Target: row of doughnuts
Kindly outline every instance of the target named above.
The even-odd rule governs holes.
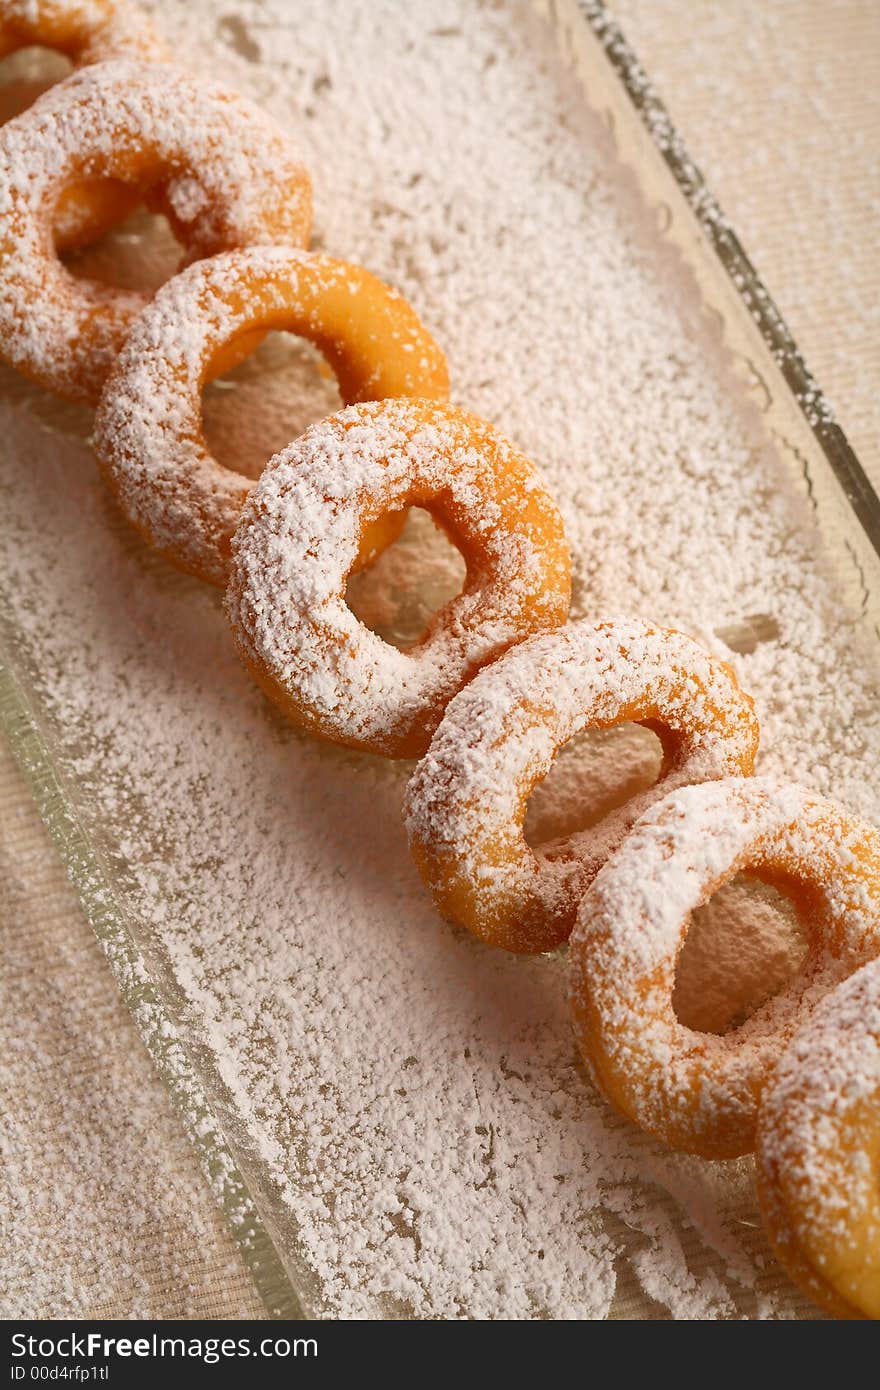
[[[856,1018],[866,998],[870,1047],[846,1049],[837,1060],[838,1157],[863,1155],[859,1126],[872,1114],[866,1163],[877,1146],[878,958],[880,954],[880,835],[810,793],[753,777],[759,732],[753,706],[729,668],[688,637],[631,620],[566,623],[570,594],[569,556],[560,514],[534,466],[487,423],[449,405],[445,357],[406,301],[360,267],[306,251],[312,222],[310,177],[284,135],[249,101],[162,63],[162,43],[111,0],[0,0],[0,55],[35,41],[67,53],[81,68],[0,132],[0,332],[4,357],[44,387],[96,405],[95,444],[101,469],[125,513],[153,546],[182,568],[222,587],[237,649],[265,692],[301,726],[329,739],[389,757],[421,757],[407,792],[406,819],[415,861],[442,911],[491,944],[520,952],[548,951],[571,936],[572,1010],[577,1041],[601,1089],[624,1114],[674,1146],[716,1158],[751,1151],[758,1127],[762,1204],[780,1257],[815,1297],[845,1316],[880,1316],[878,1187],[866,1181],[862,1217],[846,1226],[827,1215],[840,1191],[810,1177],[833,1170],[825,1148],[814,1166],[797,1147],[823,1094],[799,1059],[827,1050],[836,1020]],[[792,895],[811,938],[805,964],[787,987],[733,1034],[717,1037],[683,1028],[671,1005],[676,963],[693,909],[744,868]],[[202,387],[252,351],[270,329],[288,329],[314,342],[335,373],[346,408],[313,426],[271,461],[256,485],[223,469],[205,445],[199,405]],[[633,720],[657,730],[664,749],[660,781],[591,829],[532,851],[522,835],[526,803],[560,747],[579,731]],[[465,554],[467,581],[410,651],[389,646],[357,620],[345,602],[346,577],[395,540],[411,505],[425,507]],[[126,215],[141,197],[167,217],[191,262],[152,299],[70,277],[56,249],[83,243]],[[852,1058],[864,1105],[843,1103],[853,1085]],[[798,1094],[797,1124],[783,1097]]]

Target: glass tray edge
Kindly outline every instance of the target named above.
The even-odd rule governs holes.
[[[0,623],[0,725],[40,815],[57,850],[145,1046],[180,1117],[208,1185],[270,1318],[280,1320],[304,1320],[306,1316],[261,1215],[257,1204],[209,1104],[188,1051],[160,999],[93,840],[80,823],[75,801],[59,776],[37,714],[15,676]]]
[[[656,89],[616,21],[610,15],[603,0],[574,0],[574,9],[593,32],[626,93],[707,238],[732,285],[756,325],[781,372],[798,407],[828,463],[871,549],[880,557],[880,499],[838,422],[826,397],[806,363],[787,324],[686,147]],[[549,7],[555,21],[555,3]]]

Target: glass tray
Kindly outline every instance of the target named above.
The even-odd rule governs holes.
[[[610,131],[619,160],[629,170],[664,242],[673,247],[695,279],[704,305],[716,318],[745,390],[760,409],[765,429],[791,473],[792,488],[808,499],[817,520],[839,597],[841,615],[871,660],[880,650],[880,504],[796,349],[783,322],[682,145],[630,49],[599,3],[588,0],[545,0],[535,6],[557,31],[559,60],[572,70]],[[44,708],[41,653],[10,616],[13,606],[4,594],[0,619],[0,719],[153,1059],[168,1087],[271,1317],[296,1318],[315,1315],[314,1278],[302,1253],[288,1207],[210,1049],[170,964],[133,909],[126,879],[124,851],[79,786],[75,757],[59,752],[59,719]],[[35,416],[72,439],[86,438],[89,423],[83,412],[36,403]],[[622,1268],[611,1316],[652,1316],[630,1271]],[[38,395],[6,374],[1,382],[5,398],[32,406]],[[796,1316],[816,1315],[794,1294],[789,1303]],[[95,523],[126,529],[107,508]],[[15,441],[7,439],[1,447],[14,468]],[[158,582],[173,590],[178,578],[163,574]],[[626,1231],[614,1232],[626,1249]],[[389,1305],[387,1316],[406,1315]]]

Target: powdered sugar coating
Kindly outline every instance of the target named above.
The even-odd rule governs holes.
[[[838,1316],[880,1318],[880,976],[880,960],[874,960],[831,991],[790,1044],[763,1099],[759,1120],[757,1152],[761,1207],[779,1259],[808,1294]]]
[[[677,790],[648,812],[597,877],[582,903],[570,950],[572,1012],[578,1044],[606,1095],[638,1124],[677,1148],[711,1157],[730,1157],[753,1149],[757,1104],[782,1047],[832,985],[880,952],[880,833],[800,786],[759,778],[706,783]],[[759,1008],[741,1028],[722,1036],[694,1032],[678,1022],[671,1004],[677,957],[686,936],[692,912],[722,884],[744,869],[787,888],[808,928],[809,947],[803,965],[780,993]]]
[[[400,395],[446,399],[449,385],[445,357],[404,298],[361,268],[330,257],[279,246],[239,249],[189,267],[166,284],[136,322],[103,392],[95,426],[96,451],[103,469],[126,514],[154,546],[182,568],[221,586],[228,578],[230,541],[252,483],[219,463],[209,451],[201,428],[201,389],[222,365],[222,354],[244,334],[281,327],[304,335],[322,350],[336,373],[345,403]]]
[[[442,910],[493,944],[524,952],[551,950],[568,936],[584,890],[639,816],[674,786],[752,771],[760,737],[752,700],[740,688],[733,670],[686,635],[633,619],[613,619],[594,624],[585,620],[523,642],[485,670],[453,700],[409,786],[406,805],[407,828],[417,865]],[[526,804],[534,786],[545,777],[559,748],[581,731],[630,721],[650,722],[661,733],[666,754],[659,784],[632,798],[593,827],[532,851],[522,835]]]
[[[192,259],[243,245],[282,241],[297,245],[307,242],[311,226],[310,178],[284,133],[251,102],[224,87],[192,77],[168,65],[121,59],[82,69],[44,94],[30,109],[0,129],[0,330],[5,358],[41,384],[72,398],[94,401],[132,322],[147,302],[143,295],[72,278],[61,265],[52,248],[47,224],[61,192],[83,178],[121,180],[152,192]]]
[[[344,744],[396,757],[423,753],[449,699],[481,666],[530,633],[560,625],[567,616],[570,594],[569,555],[561,518],[534,466],[485,422],[462,411],[425,402],[387,401],[350,407],[317,424],[271,461],[249,498],[235,538],[227,609],[240,652],[264,688],[301,725]],[[464,591],[441,609],[416,647],[403,653],[360,624],[344,601],[345,580],[356,561],[365,526],[408,505],[425,506],[460,543],[469,569]]]

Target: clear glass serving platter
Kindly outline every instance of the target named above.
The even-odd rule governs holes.
[[[528,962],[500,959],[435,917],[408,864],[398,809],[408,770],[315,745],[291,731],[248,684],[232,654],[219,596],[170,570],[135,539],[94,476],[88,412],[60,404],[3,371],[0,461],[0,718],[146,1043],[176,1103],[272,1317],[710,1317],[815,1315],[774,1266],[760,1232],[749,1163],[705,1165],[665,1154],[606,1111],[574,1058],[565,1019],[564,955]],[[319,241],[339,254],[358,256],[410,295],[449,350],[455,395],[514,434],[544,466],[575,532],[593,512],[599,548],[627,535],[626,492],[615,516],[603,465],[578,461],[577,411],[604,370],[626,399],[627,372],[681,371],[690,383],[704,355],[709,406],[690,398],[680,422],[681,478],[719,519],[718,551],[736,544],[722,524],[739,508],[754,515],[782,507],[789,522],[768,531],[767,582],[731,568],[731,601],[716,605],[709,639],[763,688],[770,739],[821,728],[829,741],[806,774],[845,799],[859,799],[858,721],[876,726],[880,638],[880,506],[784,325],[621,36],[597,3],[413,6],[384,44],[395,110],[377,111],[369,83],[354,91],[364,7],[349,6],[351,56],[339,72],[330,17],[323,40],[304,6],[278,1],[217,20],[205,2],[185,19],[218,72],[248,89],[293,126],[305,110],[312,167],[345,139],[365,145],[319,182]],[[594,328],[574,279],[565,368],[524,314],[537,264],[535,297],[570,288],[547,277],[561,222],[573,237],[592,198],[599,231],[614,216],[639,275],[669,280],[680,340],[602,367],[601,352],[628,347],[620,325],[598,324],[608,296],[596,282]],[[299,343],[278,337],[205,396],[206,431],[222,459],[246,473],[335,403],[334,389]],[[428,527],[416,524],[350,600],[389,639],[415,630],[459,574]],[[558,833],[595,783],[593,818],[651,774],[652,751],[634,729],[608,754],[595,743],[573,755],[570,778],[549,779],[532,819],[535,832]],[[484,139],[543,171],[543,141],[558,205],[537,203],[511,252],[510,228],[479,184],[478,118],[489,115]],[[83,257],[79,272],[134,282],[166,275],[172,250],[162,227],[143,217]],[[575,554],[575,613],[637,608],[646,582]],[[695,461],[713,409],[743,443],[742,484],[715,500]],[[686,595],[700,562],[677,550],[680,585],[667,594],[662,569],[649,615],[707,631]],[[485,265],[456,264],[456,200],[494,243]],[[436,131],[418,128],[422,111],[446,112],[445,138],[462,158],[426,161]],[[831,690],[819,654],[833,639],[847,651]],[[511,276],[508,320],[491,297],[492,273]],[[626,560],[641,569],[664,538],[654,529]],[[528,101],[547,122],[517,131],[513,110]],[[320,102],[336,100],[358,118],[344,133]],[[778,683],[787,669],[820,673],[801,690]],[[470,102],[474,128],[456,136],[460,99]],[[433,72],[462,82],[460,92],[435,92]],[[649,386],[627,414],[657,409]],[[827,767],[841,733],[840,787]],[[420,229],[434,215],[446,182],[446,221]],[[548,428],[527,398],[545,392]],[[156,5],[170,32],[183,14]],[[392,171],[377,191],[378,150]],[[554,381],[566,407],[553,415]],[[583,265],[598,252],[583,240]]]

